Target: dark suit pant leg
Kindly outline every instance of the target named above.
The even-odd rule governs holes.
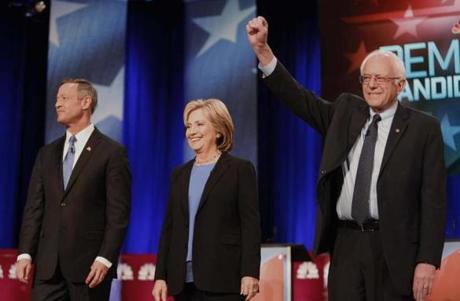
[[[32,301],[70,301],[70,297],[67,289],[65,281],[57,281],[52,279],[46,281],[36,280],[33,287],[32,292]]]
[[[96,287],[91,289],[84,283],[74,283],[67,280],[63,277],[58,266],[56,271],[51,279],[47,280],[40,280],[36,279],[32,291],[32,301],[102,301],[109,300],[112,278],[107,278]]]
[[[405,296],[396,291],[391,281],[386,263],[383,254],[379,231],[369,232],[362,232],[358,230],[343,228],[339,228],[329,272],[328,285],[328,289],[329,301],[341,301],[345,300],[362,301],[402,301],[413,300],[412,296]]]
[[[246,298],[238,294],[220,293],[214,293],[198,290],[193,283],[186,283],[181,293],[173,297],[175,301],[242,301]]]
[[[105,278],[99,285],[94,288],[89,288],[89,286],[84,283],[68,283],[69,293],[71,297],[70,301],[108,301],[110,296],[110,292],[112,280],[112,278]]]
[[[56,270],[51,278],[52,279],[42,280],[38,279],[35,277],[32,289],[32,301],[70,301],[70,297],[66,282],[61,273],[59,265],[57,265]]]

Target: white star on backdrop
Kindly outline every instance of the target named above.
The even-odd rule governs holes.
[[[415,37],[417,37],[417,25],[424,21],[427,18],[423,17],[414,17],[414,15],[411,6],[409,6],[406,11],[403,17],[404,18],[397,18],[391,19],[398,27],[398,28],[394,36],[395,39],[404,34],[407,33]]]
[[[97,91],[98,95],[98,102],[96,110],[92,117],[94,125],[95,124],[101,121],[110,116],[113,116],[122,121],[123,113],[124,77],[124,66],[119,71],[117,75],[109,86],[99,85],[94,85]]]
[[[53,0],[51,8],[50,21],[49,38],[49,42],[53,44],[58,47],[60,46],[59,35],[57,29],[57,22],[56,24],[57,19],[64,16],[72,13],[87,6],[87,4],[79,4],[65,1],[61,1]]]
[[[204,30],[209,33],[209,36],[197,55],[197,57],[205,52],[220,40],[227,40],[233,43],[236,43],[238,26],[241,21],[248,17],[251,13],[255,12],[255,6],[252,6],[243,10],[239,9],[238,0],[228,0],[225,5],[220,15],[195,18],[191,20]]]
[[[441,127],[444,143],[454,150],[457,151],[456,142],[455,144],[454,136],[460,133],[460,126],[453,126],[451,125],[447,114],[445,114],[441,122]]]

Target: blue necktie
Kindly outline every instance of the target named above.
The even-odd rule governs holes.
[[[75,143],[77,140],[74,135],[69,138],[69,146],[63,162],[63,171],[64,189],[66,189],[72,170],[75,157]]]
[[[352,216],[354,220],[361,224],[370,218],[369,202],[370,198],[370,188],[373,168],[375,147],[378,134],[378,126],[377,124],[381,119],[380,115],[375,114],[371,123],[366,133],[360,157],[356,176],[352,204]]]

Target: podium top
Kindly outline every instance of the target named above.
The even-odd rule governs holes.
[[[271,243],[269,244],[261,244],[262,249],[263,248],[289,248],[290,250],[291,256],[291,260],[294,261],[312,261],[312,259],[309,253],[303,244],[299,244],[277,243]]]

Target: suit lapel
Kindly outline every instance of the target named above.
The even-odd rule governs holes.
[[[348,142],[346,152],[347,157],[348,155],[350,150],[356,141],[361,132],[361,131],[369,117],[369,108],[366,104],[356,109],[355,112],[351,115],[351,119],[350,124],[348,135]]]
[[[209,177],[205,185],[198,209],[197,211],[198,211],[203,207],[207,200],[207,198],[210,192],[217,183],[228,167],[229,165],[230,156],[226,153],[223,153],[217,162],[215,166],[211,172]]]
[[[57,142],[54,155],[55,157],[54,162],[55,160],[55,166],[52,172],[55,172],[55,175],[50,178],[52,179],[56,179],[56,183],[55,184],[60,195],[62,196],[64,191],[63,174],[63,152],[65,141],[65,137],[67,136],[64,136]]]
[[[385,148],[381,166],[380,173],[382,172],[391,155],[403,134],[407,127],[409,116],[409,112],[405,107],[398,103],[398,106],[396,111],[394,117],[388,137]]]
[[[95,149],[99,143],[102,136],[100,132],[95,128],[83,149],[73,169],[66,189],[64,193],[64,198],[68,194],[81,172],[84,168],[90,159]]]
[[[189,218],[189,194],[188,196],[189,187],[191,172],[193,166],[194,160],[190,160],[192,161],[187,162],[182,173],[179,184],[180,196],[181,196],[179,200],[180,204],[180,208],[182,209],[183,214],[186,219],[188,224]]]

